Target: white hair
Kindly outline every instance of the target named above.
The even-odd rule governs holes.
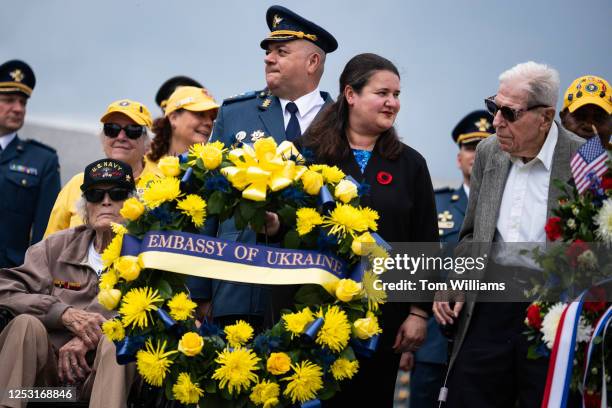
[[[530,61],[518,64],[504,72],[499,77],[500,84],[504,84],[517,86],[525,90],[528,96],[527,102],[527,106],[533,106],[539,104],[547,105],[556,108],[559,94],[560,81],[559,74],[555,69],[544,64]]]

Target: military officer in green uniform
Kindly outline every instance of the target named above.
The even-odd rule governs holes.
[[[475,156],[476,145],[482,140],[495,132],[492,125],[493,117],[486,111],[480,110],[469,113],[456,125],[452,132],[452,138],[459,148],[457,156],[457,164],[462,174],[463,182],[457,189],[447,187],[435,190],[436,207],[438,212],[438,224],[440,241],[451,244],[457,243],[468,203],[470,179]],[[448,341],[441,331],[433,316],[428,322],[427,337],[426,341],[414,355],[414,363],[411,375],[410,388],[410,408],[432,407],[437,406],[438,393],[443,381],[447,361]],[[403,363],[412,356],[402,356]]]
[[[53,205],[60,188],[60,182],[58,158],[54,149],[35,140],[22,140],[17,133],[24,123],[27,102],[36,83],[33,71],[24,61],[12,60],[0,65],[0,191],[2,195],[0,199],[0,267],[12,267],[22,265],[26,248],[42,239]]]
[[[332,101],[329,94],[319,90],[319,83],[322,76],[326,55],[336,50],[338,45],[334,37],[321,27],[284,7],[272,6],[267,10],[266,21],[271,33],[259,44],[267,52],[264,61],[267,87],[263,90],[249,92],[224,100],[217,116],[210,141],[220,140],[227,146],[243,143],[252,144],[260,138],[272,136],[278,143],[286,140],[293,141],[303,133],[323,107]],[[270,304],[270,297],[279,298],[285,295],[271,296],[269,288],[258,285],[251,285],[214,280],[211,290],[212,297],[211,306],[213,321],[222,326],[233,322],[238,318],[252,322],[254,326],[262,326],[264,315],[279,308]],[[253,243],[257,241],[255,232],[251,230],[238,231],[235,227],[234,220],[230,219],[219,226],[218,236],[228,240]],[[267,231],[278,229],[278,216],[269,213],[271,219],[266,221]]]

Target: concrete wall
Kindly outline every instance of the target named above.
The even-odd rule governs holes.
[[[44,124],[36,122],[27,122],[24,126],[18,133],[20,137],[24,139],[28,138],[35,139],[56,149],[60,160],[60,171],[62,186],[73,176],[78,173],[83,171],[86,165],[96,160],[105,157],[95,129],[69,129],[65,127]]]

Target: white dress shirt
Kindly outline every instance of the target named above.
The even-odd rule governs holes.
[[[308,94],[304,95],[293,101],[296,105],[298,109],[296,113],[300,127],[301,133],[304,134],[325,102],[320,93],[319,88],[316,88],[314,91]],[[286,110],[286,105],[291,101],[279,98],[279,99],[283,113],[284,123],[285,129],[286,129],[292,114]]]
[[[470,188],[469,186],[464,183],[462,186],[463,186],[463,189],[467,197],[469,198]]]
[[[554,151],[558,138],[558,126],[553,122],[545,141],[537,156],[526,164],[518,157],[511,157],[512,162],[502,197],[497,225],[496,242],[546,243],[545,229],[549,187]],[[518,255],[515,248],[511,251],[505,250],[497,252],[494,258],[496,262],[503,265],[523,266],[541,270],[529,255]]]
[[[16,136],[18,134],[15,132],[2,136],[0,136],[0,148],[1,146],[2,150],[5,150],[7,146],[11,143]]]

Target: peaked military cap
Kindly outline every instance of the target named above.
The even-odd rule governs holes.
[[[493,118],[491,114],[484,110],[477,110],[466,115],[455,127],[452,132],[453,140],[459,145],[478,142],[496,132],[492,124],[493,122]]]
[[[29,65],[20,60],[11,60],[0,65],[0,93],[19,93],[29,97],[34,89],[36,83],[36,79],[33,71]]]
[[[269,43],[274,41],[278,42],[304,39],[312,42],[318,46],[326,53],[330,53],[336,50],[338,46],[336,39],[328,32],[324,29],[316,24],[302,17],[290,10],[281,6],[276,5],[271,7],[267,10],[266,17],[266,21],[268,26],[271,31],[268,36],[261,43],[261,48],[266,49]]]
[[[82,191],[84,191],[97,184],[109,184],[118,186],[133,190],[135,187],[131,166],[128,164],[118,160],[106,158],[104,159],[98,160],[86,166],[84,174],[84,179],[83,183],[80,187]]]
[[[189,77],[180,75],[168,79],[161,85],[155,96],[155,102],[160,108],[164,109],[167,102],[171,94],[175,91],[177,87],[184,86],[192,86],[200,88],[204,86],[197,81]]]

